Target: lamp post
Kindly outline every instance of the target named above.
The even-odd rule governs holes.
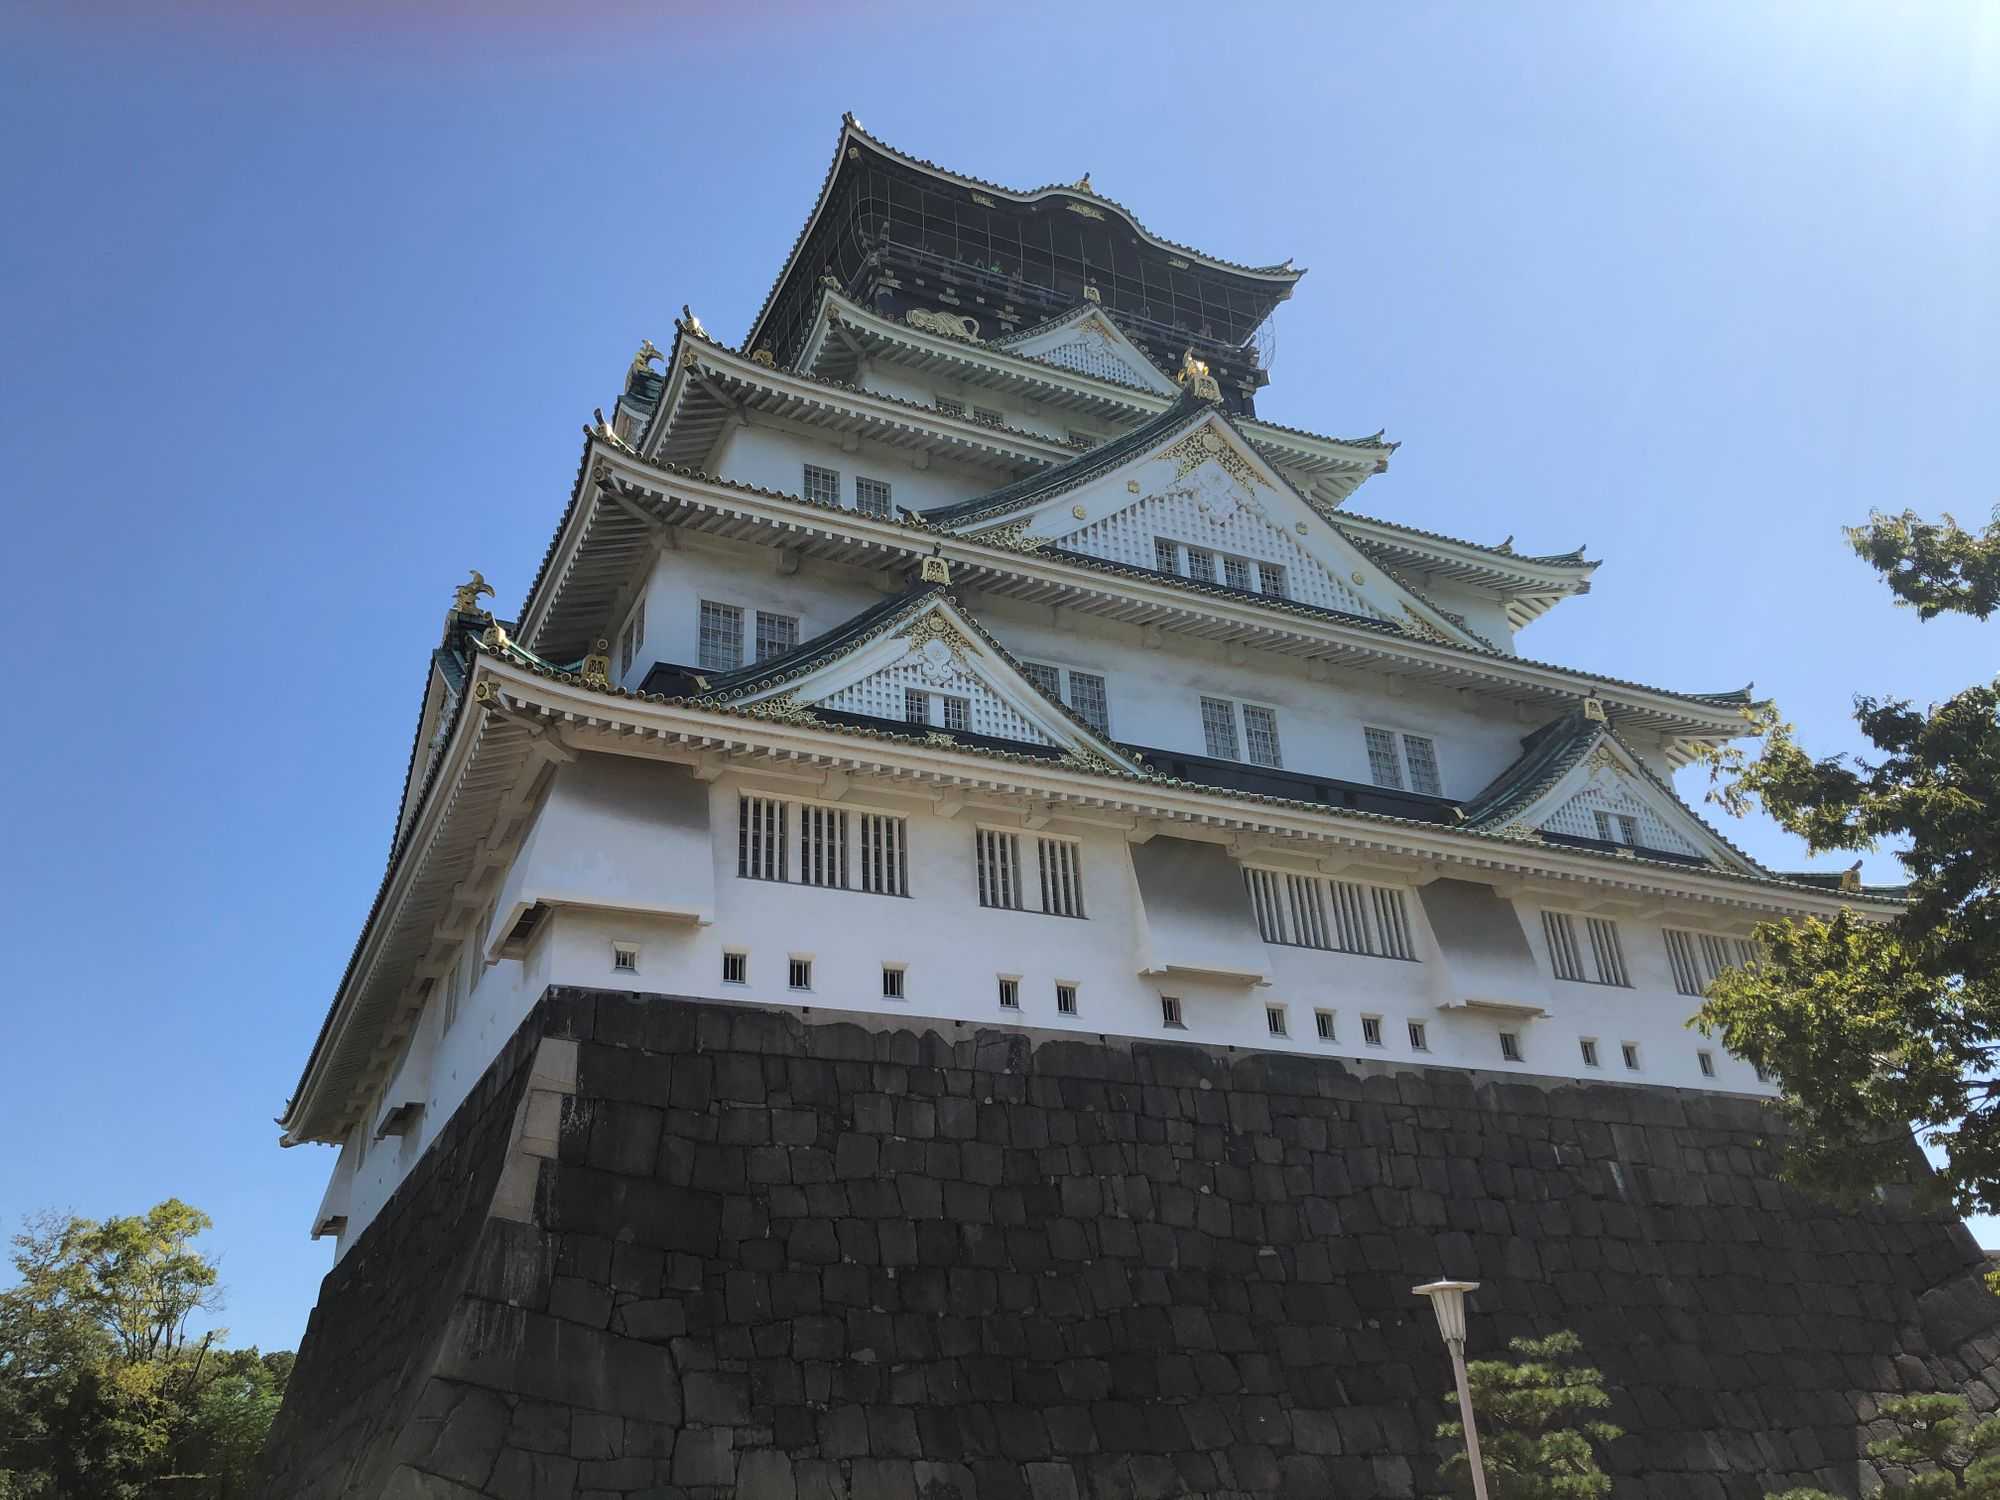
[[[1477,1289],[1478,1283],[1442,1280],[1412,1288],[1412,1294],[1428,1296],[1435,1312],[1441,1335],[1450,1353],[1476,1500],[1487,1500],[1487,1491],[1464,1355],[1466,1328],[1465,1294]]]

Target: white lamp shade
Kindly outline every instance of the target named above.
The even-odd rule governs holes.
[[[1425,1295],[1431,1300],[1443,1339],[1448,1343],[1463,1343],[1466,1335],[1466,1319],[1465,1300],[1466,1294],[1477,1289],[1480,1283],[1441,1280],[1412,1288],[1413,1295]]]

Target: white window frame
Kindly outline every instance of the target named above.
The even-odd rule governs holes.
[[[805,462],[802,466],[801,496],[806,502],[838,506],[842,504],[843,485],[841,471],[824,465]],[[822,482],[830,476],[832,492],[830,496],[814,493],[816,479]]]
[[[1160,996],[1162,1011],[1162,1025],[1164,1029],[1186,1030],[1181,998],[1176,996]]]
[[[1592,1068],[1602,1068],[1598,1037],[1593,1037],[1579,1037],[1580,1054],[1584,1066]]]
[[[1600,841],[1630,848],[1642,848],[1639,819],[1635,814],[1606,809],[1591,809],[1593,820]]]
[[[704,673],[721,673],[739,670],[745,663],[745,608],[742,604],[720,599],[704,597],[698,600],[697,617],[696,659],[700,671]],[[734,663],[713,664],[706,659],[707,636],[704,628],[710,610],[730,613],[734,619]]]
[[[1102,671],[1072,666],[1065,662],[1022,658],[1022,665],[1031,681],[1035,681],[1033,670],[1055,673],[1057,687],[1053,696],[1099,733],[1109,738],[1111,712],[1108,674]],[[1077,705],[1073,679],[1078,674],[1095,680],[1102,685],[1105,707],[1103,725],[1096,724]],[[1046,691],[1046,686],[1037,680],[1036,685]]]
[[[1245,864],[1244,877],[1253,916],[1266,943],[1414,962],[1420,962],[1407,892],[1398,887],[1377,885]]]
[[[1409,1044],[1412,1051],[1421,1052],[1430,1052],[1427,1023],[1419,1020],[1407,1020],[1406,1025]]]
[[[1499,1031],[1498,1037],[1502,1061],[1510,1063],[1520,1063],[1525,1060],[1519,1031]]]
[[[636,975],[640,972],[639,963],[641,950],[639,944],[627,941],[615,940],[611,943],[612,955],[612,972]]]
[[[1712,1080],[1716,1077],[1716,1069],[1713,1050],[1708,1049],[1698,1049],[1696,1053],[1699,1071],[1704,1078]]]
[[[1662,932],[1677,993],[1692,997],[1702,997],[1717,976],[1727,968],[1747,966],[1758,961],[1757,947],[1752,939],[1725,936],[1688,928],[1662,927]]]
[[[1259,769],[1284,770],[1282,711],[1278,705],[1259,700],[1237,698],[1218,693],[1200,692],[1196,706],[1202,734],[1203,754],[1211,759],[1232,761]],[[1277,758],[1269,762],[1251,759],[1249,725],[1245,709],[1255,709],[1270,715],[1271,735]],[[1234,743],[1233,754],[1220,755],[1210,746],[1206,705],[1211,703],[1227,706]]]
[[[1020,987],[1023,976],[1008,974],[997,975],[997,994],[999,1008],[1017,1013],[1021,1010],[1020,999]]]
[[[647,602],[646,595],[642,592],[637,602],[629,612],[625,623],[620,632],[620,658],[619,675],[622,680],[630,671],[644,643],[646,606]]]
[[[1639,1043],[1631,1041],[1624,1041],[1620,1043],[1621,1059],[1627,1071],[1636,1072],[1643,1072],[1643,1056]]]
[[[1080,839],[981,823],[974,828],[975,894],[982,909],[1088,920]],[[1026,899],[1032,893],[1038,904],[1030,906]]]
[[[1542,911],[1542,937],[1554,977],[1560,980],[1620,988],[1633,988],[1628,965],[1623,954],[1623,941],[1615,919],[1549,908]]]
[[[964,399],[940,393],[933,393],[933,408],[944,415],[962,419],[967,416],[967,407]]]
[[[886,1000],[902,1001],[907,1000],[907,965],[902,963],[891,963],[885,962],[882,966],[882,998]]]
[[[857,475],[855,479],[855,508],[859,513],[881,519],[894,519],[893,482],[867,475]],[[864,496],[871,491],[878,492],[882,509],[874,509],[864,502]]]
[[[722,976],[720,983],[731,985],[748,985],[749,955],[747,950],[729,948],[723,951]],[[730,978],[731,960],[736,962],[738,969],[738,977]]]
[[[832,803],[745,788],[737,792],[737,877],[820,890],[909,898],[908,815],[858,803]]]
[[[1057,980],[1054,985],[1057,1014],[1075,1017],[1080,1013],[1080,985],[1074,980]]]
[[[1386,1046],[1382,1028],[1383,1016],[1376,1014],[1365,1014],[1361,1015],[1362,1039],[1365,1046],[1379,1048]]]
[[[752,638],[749,643],[755,663],[762,663],[773,659],[797,648],[802,634],[800,617],[758,607],[754,612],[750,633]],[[786,623],[790,626],[791,644],[768,654],[763,651],[766,621]]]
[[[1290,1038],[1288,1008],[1285,1004],[1266,1003],[1265,1010],[1268,1035],[1280,1038]]]
[[[1329,1043],[1336,1043],[1338,1038],[1337,1011],[1318,1007],[1315,1011],[1315,1025],[1317,1040]]]
[[[814,967],[814,955],[788,954],[788,991],[796,993],[809,993],[813,991]],[[805,982],[801,984],[797,982],[802,973]]]
[[[1376,722],[1363,724],[1365,755],[1367,750],[1367,737],[1370,731],[1388,736],[1392,743],[1396,777],[1393,782],[1381,780],[1371,755],[1367,756],[1371,784],[1387,790],[1405,791],[1424,796],[1443,796],[1446,780],[1438,736],[1432,732]],[[1438,789],[1431,791],[1419,790],[1416,785],[1416,769],[1410,755],[1409,742],[1413,739],[1427,742]]]

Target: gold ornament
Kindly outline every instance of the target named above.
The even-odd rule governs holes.
[[[948,560],[936,555],[924,558],[921,563],[920,576],[923,583],[947,585],[952,581]]]
[[[774,355],[768,346],[761,346],[752,353],[751,357],[754,362],[766,367],[775,367]]]
[[[1198,397],[1207,401],[1219,403],[1222,398],[1219,384],[1212,375],[1207,362],[1196,359],[1191,346],[1184,350],[1181,368],[1175,378],[1183,387],[1191,390]]]
[[[452,606],[452,615],[482,612],[478,603],[480,596],[494,596],[495,591],[484,579],[482,573],[475,569],[471,571],[467,582],[456,588]]]
[[[1086,519],[1088,513],[1086,508],[1083,504],[1079,503],[1071,506],[1071,514],[1074,519],[1081,520]]]
[[[594,643],[593,652],[585,657],[581,665],[580,676],[586,686],[605,689],[611,688],[609,646],[607,639],[599,638]]]
[[[641,344],[628,369],[628,382],[631,377],[649,370],[652,361],[665,359],[662,352],[650,339],[642,339]]]
[[[927,309],[912,309],[905,313],[906,321],[911,327],[970,342],[978,342],[978,324],[975,318]]]
[[[744,707],[742,711],[745,715],[776,722],[805,725],[815,725],[822,722],[809,706],[801,702],[795,692],[787,692],[757,701]]]
[[[1049,537],[1028,535],[1034,519],[1030,518],[974,535],[971,539],[991,545],[1028,553],[1037,552],[1051,541]]]
[[[1172,445],[1161,456],[1174,462],[1176,482],[1206,462],[1214,462],[1233,478],[1249,487],[1264,483],[1248,461],[1211,428],[1205,427],[1198,433],[1191,433]]]

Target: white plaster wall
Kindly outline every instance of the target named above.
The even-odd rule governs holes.
[[[1011,483],[1013,471],[1000,466],[980,467],[936,459],[923,469],[916,466],[911,453],[865,439],[851,452],[816,429],[786,427],[770,421],[747,427],[736,427],[723,439],[713,464],[717,476],[726,480],[797,496],[803,494],[803,467],[808,463],[838,471],[841,477],[841,501],[846,508],[855,508],[855,478],[862,475],[891,483],[893,504],[919,511],[963,500]]]
[[[961,400],[969,410],[974,407],[1000,412],[1004,425],[1065,442],[1072,432],[1085,432],[1104,440],[1138,422],[1119,424],[1097,416],[1086,417],[1070,411],[958,381],[920,375],[894,366],[871,362],[862,369],[860,383],[866,390],[931,407],[939,396]]]
[[[1511,653],[1515,652],[1514,631],[1501,604],[1490,595],[1450,580],[1437,580],[1425,575],[1417,575],[1411,580],[1421,592],[1441,609],[1464,617],[1470,628],[1498,649]]]
[[[911,897],[893,897],[744,879],[736,874],[737,803],[745,787],[760,795],[800,795],[804,785],[726,775],[709,787],[716,920],[699,925],[623,912],[624,892],[605,889],[592,905],[554,909],[524,961],[503,961],[485,969],[450,1031],[435,1036],[430,1102],[416,1133],[371,1144],[350,1188],[343,1248],[364,1228],[549,984],[637,990],[762,1005],[868,1011],[952,1028],[1016,1024],[1093,1035],[1156,1037],[1429,1065],[1765,1094],[1750,1068],[1684,1027],[1697,1002],[1676,993],[1658,924],[1619,922],[1631,989],[1553,979],[1537,908],[1516,910],[1546,990],[1547,1017],[1517,1022],[1440,1006],[1434,980],[1439,948],[1414,890],[1405,901],[1417,962],[1266,944],[1268,985],[1146,978],[1136,973],[1137,889],[1123,832],[1099,826],[1056,822],[1043,832],[1078,838],[1086,915],[1082,920],[978,905],[971,850],[976,826],[1019,826],[1017,820],[965,809],[953,818],[936,817],[925,802],[855,789],[840,806],[906,815]],[[889,1002],[880,994],[883,964],[905,967],[905,999]],[[747,955],[747,983],[722,983],[723,954],[734,949]],[[811,991],[791,990],[787,970],[793,956],[813,960]],[[637,975],[613,969],[613,943],[639,946]],[[1181,999],[1184,1031],[1162,1026],[1161,994]],[[1021,1009],[999,1008],[998,978],[1019,978]],[[1078,985],[1078,1014],[1057,1013],[1055,985]],[[1336,1013],[1336,1040],[1319,1040],[1313,1013],[1322,1007]],[[1502,1060],[1500,1030],[1520,1032],[1522,1061]],[[1364,1015],[1383,1018],[1383,1045],[1363,1045]],[[1428,1051],[1413,1051],[1407,1029],[1413,1019],[1428,1026]],[[1629,1073],[1619,1055],[1626,1040],[1640,1045],[1642,1069]],[[1270,1033],[1265,1007],[1285,1006],[1288,1035]],[[1598,1039],[1600,1067],[1584,1067],[1578,1038]],[[1702,1046],[1714,1051],[1716,1077],[1702,1077],[1695,1054]],[[1033,869],[1032,832],[1021,832],[1024,862]],[[441,991],[422,1024],[440,1024]],[[1701,919],[1680,916],[1674,924],[1702,928]],[[354,1166],[351,1140],[340,1168]]]

